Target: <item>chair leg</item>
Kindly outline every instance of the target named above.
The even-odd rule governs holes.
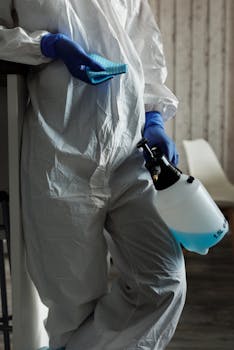
[[[10,240],[10,226],[9,209],[9,199],[8,194],[5,195],[7,196],[6,198],[2,203],[2,204],[3,224],[5,229],[5,235],[7,246],[7,254],[10,268],[11,270],[11,257]]]
[[[2,316],[1,323],[2,323],[1,327],[0,327],[3,332],[4,340],[4,349],[6,350],[10,350],[10,346],[9,321],[8,309],[7,298],[7,294],[6,277],[5,268],[4,251],[3,240],[0,240],[0,269],[1,273],[0,274],[1,292],[2,312]]]
[[[6,278],[6,272],[5,257],[4,244],[3,242],[6,238],[7,244],[7,251],[10,265],[10,236],[9,213],[9,206],[8,202],[9,198],[7,193],[4,191],[0,191],[0,200],[2,212],[3,221],[3,225],[1,225],[1,229],[5,231],[5,235],[0,238],[0,292],[1,296],[2,316],[0,319],[0,330],[3,334],[4,342],[4,350],[10,350],[11,345],[10,342],[10,332],[12,331],[12,327],[10,324],[12,318],[8,313],[7,287]]]

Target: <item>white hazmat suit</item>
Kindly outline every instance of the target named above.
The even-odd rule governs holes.
[[[149,174],[145,168],[142,153],[135,147],[142,136],[146,111],[159,111],[165,120],[175,115],[177,100],[164,84],[167,75],[160,34],[146,0],[14,0],[19,22],[15,28],[10,14],[11,0],[6,0],[0,4],[0,59],[33,65],[28,74],[28,88],[30,99],[24,122],[22,154],[22,199],[23,223],[29,271],[42,300],[50,308],[46,326],[50,339],[51,350],[66,346],[66,350],[160,350],[165,348],[173,335],[184,304],[186,287],[184,261],[181,249],[159,216],[155,204],[156,193]],[[96,53],[113,61],[128,64],[128,73],[117,77],[98,86],[92,86],[72,77],[63,63],[58,60],[53,61],[43,56],[40,50],[40,40],[44,34],[61,32],[78,42],[88,53]],[[111,291],[107,294],[107,268],[106,263],[107,245],[103,233],[105,227],[113,240],[110,249],[116,266],[121,274],[113,284]]]

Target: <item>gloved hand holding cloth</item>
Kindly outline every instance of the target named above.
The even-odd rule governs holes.
[[[61,59],[67,67],[71,75],[89,84],[93,84],[94,85],[99,84],[108,80],[119,74],[126,73],[127,69],[126,64],[117,63],[110,61],[103,57],[96,54],[87,54],[81,46],[77,43],[65,35],[60,33],[55,34],[48,34],[43,36],[41,40],[41,51],[45,57],[49,57],[53,59]]]
[[[150,112],[146,112],[146,118],[144,132],[144,138],[146,138],[148,142],[150,148],[154,147],[155,146],[159,148],[162,153],[166,156],[169,161],[175,165],[177,165],[179,160],[179,156],[175,145],[172,139],[166,134],[163,119],[160,113],[156,111],[152,111]]]

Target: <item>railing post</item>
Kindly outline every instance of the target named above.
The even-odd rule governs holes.
[[[27,94],[25,80],[24,76],[15,74],[11,74],[7,76],[7,100],[8,122],[9,164],[9,186],[10,208],[11,247],[12,275],[13,338],[13,350],[35,350],[44,345],[47,345],[48,340],[43,327],[42,320],[42,315],[44,311],[44,307],[41,303],[35,288],[27,272],[25,252],[22,230],[21,213],[20,188],[20,160],[21,138],[21,133],[26,103]]]

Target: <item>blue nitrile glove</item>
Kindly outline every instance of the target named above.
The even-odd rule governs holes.
[[[59,33],[57,34],[48,34],[43,36],[41,40],[41,52],[47,57],[55,59],[60,59],[64,62],[68,69],[71,74],[75,77],[87,83],[92,84],[98,84],[103,82],[112,78],[116,75],[121,74],[126,72],[126,65],[112,62],[98,55],[92,54],[87,54],[82,48],[79,44],[73,41],[64,34]]]
[[[91,59],[78,43],[75,42],[68,38],[66,35],[58,33],[59,34],[48,34],[43,36],[41,40],[41,50],[42,54],[48,57],[55,59],[60,59],[64,62],[72,76],[73,76],[87,83],[91,83],[89,79],[86,72],[87,67],[88,67],[95,71],[103,71],[104,69],[101,65],[96,63],[95,61]]]
[[[162,117],[160,113],[158,112],[152,111],[154,112],[147,112],[146,115],[146,119],[144,131],[144,138],[146,138],[150,147],[156,146],[157,147],[164,153],[168,160],[175,165],[177,165],[179,160],[179,156],[177,152],[176,147],[172,139],[166,134],[164,126],[164,122]]]

